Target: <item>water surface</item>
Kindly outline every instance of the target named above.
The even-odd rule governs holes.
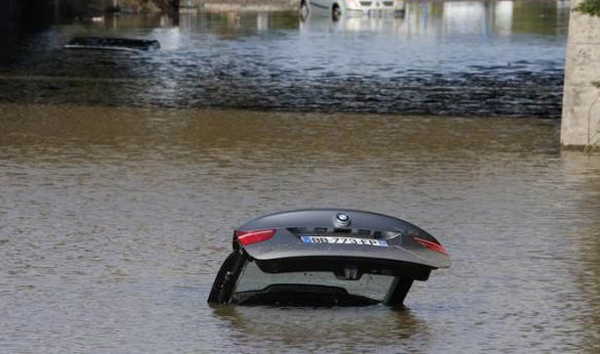
[[[451,352],[559,352],[598,353],[600,337],[600,158],[558,151],[557,123],[536,119],[419,117],[390,115],[252,112],[235,110],[114,108],[99,106],[1,104],[0,115],[0,351],[9,353],[70,352],[103,353],[191,352],[206,353],[237,352]],[[447,247],[454,262],[451,268],[434,272],[428,282],[417,282],[407,297],[405,311],[378,306],[359,308],[322,308],[208,307],[206,299],[219,266],[230,250],[232,229],[252,218],[276,210],[323,206],[365,209],[402,217],[430,231]]]
[[[567,27],[570,1],[522,1],[409,1],[404,16],[387,15],[351,17],[335,22],[325,16],[311,16],[303,22],[296,12],[201,13],[197,15],[182,15],[178,22],[160,15],[107,17],[101,22],[76,22],[33,34],[21,34],[2,42],[0,60],[0,103],[55,103],[60,104],[190,108],[214,107],[288,111],[328,112],[405,113],[463,116],[505,116],[555,118],[560,116]],[[129,37],[160,40],[162,47],[161,51],[150,53],[124,53],[89,51],[64,51],[61,47],[75,36]]]

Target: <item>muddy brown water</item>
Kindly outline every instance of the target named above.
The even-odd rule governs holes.
[[[598,353],[600,344],[600,158],[558,150],[558,123],[534,119],[421,117],[385,115],[251,112],[232,110],[135,109],[94,106],[1,104],[0,118],[0,353],[71,353],[372,352],[390,353],[409,352],[559,352]],[[357,308],[330,308],[208,307],[206,300],[216,271],[230,250],[231,230],[252,217],[273,211],[317,206],[357,208],[392,214],[418,224],[435,235],[447,246],[454,263],[450,269],[435,271],[428,282],[417,282],[407,297],[405,311],[376,306]]]
[[[182,16],[178,25],[159,15],[110,17],[99,23],[79,22],[1,39],[0,64],[0,353],[137,353],[160,352],[201,353],[331,352],[432,353],[498,352],[507,353],[558,352],[596,353],[600,352],[600,158],[558,150],[558,122],[530,117],[553,118],[559,116],[568,1],[411,2],[405,17],[354,18],[336,22],[316,17],[301,22],[296,13],[234,13]],[[319,206],[365,209],[402,217],[432,232],[447,247],[454,262],[452,268],[434,272],[428,282],[417,282],[409,294],[404,311],[380,306],[345,308],[208,307],[206,300],[216,272],[230,250],[232,229],[249,219],[272,211]],[[63,52],[60,47],[76,35],[122,36],[159,39],[164,46],[156,53]],[[493,116],[521,116],[518,120]]]

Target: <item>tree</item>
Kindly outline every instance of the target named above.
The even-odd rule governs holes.
[[[600,0],[585,0],[573,9],[576,11],[592,16],[595,16],[600,17]]]

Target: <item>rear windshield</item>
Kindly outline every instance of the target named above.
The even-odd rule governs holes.
[[[276,273],[266,273],[260,270],[255,261],[249,261],[242,273],[238,281],[234,295],[234,299],[242,300],[247,298],[250,293],[255,301],[261,296],[274,295],[269,290],[276,288],[280,289],[285,287],[294,289],[295,294],[302,291],[312,292],[311,289],[324,290],[328,289],[337,291],[337,295],[346,293],[354,299],[363,299],[372,302],[379,302],[383,301],[389,290],[393,281],[393,276],[380,275],[374,274],[362,274],[358,280],[348,280],[338,277],[332,272],[298,272]]]

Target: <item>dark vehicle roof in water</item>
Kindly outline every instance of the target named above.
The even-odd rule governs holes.
[[[122,38],[112,38],[90,37],[76,37],[63,47],[66,49],[87,49],[110,50],[137,51],[141,51],[156,50],[160,48],[160,43],[156,40],[146,40]]]
[[[381,303],[392,305],[402,304],[405,296],[414,280],[427,280],[432,269],[449,267],[451,262],[446,250],[433,236],[416,226],[398,218],[370,212],[347,209],[305,209],[270,214],[245,223],[233,234],[233,250],[219,271],[209,298],[209,303],[226,304],[298,304],[314,306],[319,304],[346,305]]]

